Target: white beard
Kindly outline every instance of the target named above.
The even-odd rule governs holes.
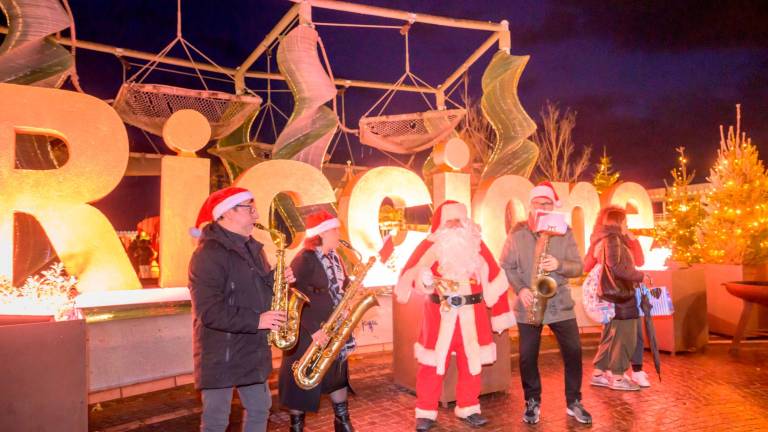
[[[434,243],[436,254],[439,264],[439,270],[442,276],[446,278],[459,281],[478,277],[484,261],[481,255],[481,236],[479,226],[470,220],[464,219],[461,227],[451,228],[442,227],[429,237]]]

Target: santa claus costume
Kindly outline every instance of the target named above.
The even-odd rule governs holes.
[[[515,324],[508,298],[508,283],[491,252],[481,240],[479,227],[468,218],[466,206],[454,201],[445,201],[434,213],[430,236],[418,246],[404,267],[394,293],[399,303],[407,303],[413,288],[427,295],[420,336],[414,347],[415,357],[420,365],[416,383],[417,402],[416,406],[417,430],[427,430],[435,422],[443,378],[451,355],[455,353],[458,373],[455,415],[476,427],[487,422],[480,415],[479,395],[481,387],[481,367],[496,361],[496,349],[491,330],[499,333]],[[455,281],[453,293],[440,292],[433,280],[437,278]]]

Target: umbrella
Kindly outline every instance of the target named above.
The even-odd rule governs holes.
[[[651,314],[651,306],[650,301],[646,292],[648,288],[641,290],[640,301],[640,307],[645,317],[644,321],[646,333],[649,341],[651,351],[653,356],[654,366],[660,381],[661,381],[660,370],[660,356],[653,322]]]

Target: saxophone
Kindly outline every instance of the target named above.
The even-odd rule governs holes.
[[[285,267],[285,237],[283,233],[277,230],[267,228],[260,224],[256,224],[255,228],[269,232],[277,248],[276,255],[276,262],[274,274],[273,296],[270,310],[286,312],[286,322],[275,330],[270,330],[268,337],[269,343],[281,350],[288,350],[294,347],[298,340],[301,310],[303,305],[310,300],[303,294],[294,288],[290,288],[284,275]]]
[[[551,235],[546,232],[542,232],[537,240],[534,252],[535,259],[533,269],[534,269],[530,286],[533,296],[533,301],[531,306],[528,311],[528,319],[531,325],[542,325],[547,305],[548,300],[556,294],[557,290],[557,282],[546,272],[541,267],[541,260],[547,252]]]
[[[309,390],[319,385],[327,371],[345,344],[351,333],[368,310],[372,307],[378,305],[375,291],[362,288],[362,283],[366,274],[376,261],[376,257],[370,257],[366,263],[357,267],[350,277],[351,282],[348,286],[342,298],[322,328],[328,336],[328,340],[323,346],[312,343],[300,359],[292,365],[293,375],[298,387],[305,390]],[[345,246],[349,247],[347,242],[342,242]]]

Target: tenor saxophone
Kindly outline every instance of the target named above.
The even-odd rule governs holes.
[[[535,258],[530,287],[533,295],[533,301],[531,306],[528,311],[528,319],[531,325],[542,325],[548,300],[556,294],[557,290],[557,282],[546,272],[541,267],[541,260],[547,253],[550,237],[550,233],[542,232],[537,240],[534,253]]]
[[[378,305],[375,291],[362,288],[362,283],[366,274],[376,261],[376,257],[370,257],[365,265],[360,265],[350,277],[351,282],[348,286],[342,298],[322,328],[328,336],[328,341],[322,345],[312,343],[302,357],[292,365],[293,375],[298,387],[308,391],[320,384],[325,374],[344,346],[351,333],[368,310],[372,307]]]
[[[277,248],[276,255],[276,262],[274,274],[273,296],[270,310],[286,312],[286,322],[276,329],[270,330],[268,337],[269,343],[280,350],[289,350],[294,347],[298,340],[301,313],[303,305],[310,300],[303,294],[294,288],[290,288],[285,276],[285,237],[283,233],[277,230],[267,228],[260,224],[255,224],[256,228],[269,232]]]

